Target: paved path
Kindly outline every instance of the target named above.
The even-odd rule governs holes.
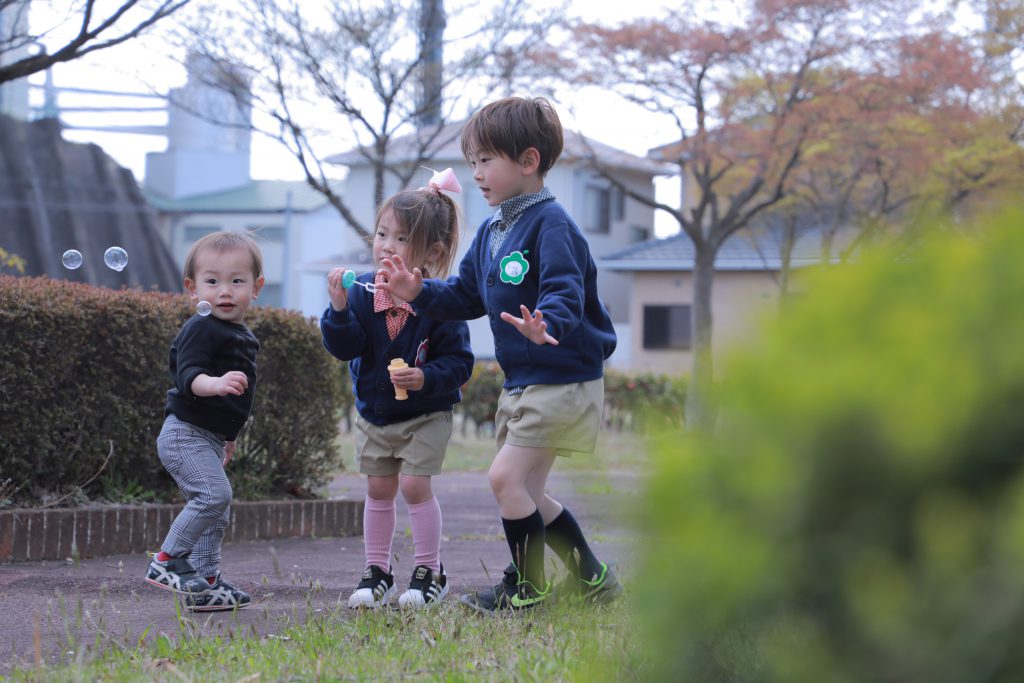
[[[0,565],[0,675],[14,663],[35,661],[36,641],[48,663],[74,657],[81,647],[99,639],[111,648],[111,641],[134,645],[145,631],[151,638],[162,632],[174,637],[179,633],[173,594],[146,585],[142,578],[149,559],[141,554],[85,559],[75,565],[53,561]],[[338,597],[346,599],[358,580],[364,561],[361,536],[341,538],[310,538],[225,544],[223,554],[224,575],[252,594],[254,603],[250,609],[186,619],[201,631],[212,633],[240,632],[275,633],[310,614],[337,606]],[[433,484],[445,517],[442,556],[455,594],[492,583],[483,567],[496,582],[509,558],[496,508],[483,472],[456,472],[436,477]],[[629,509],[641,482],[634,472],[589,473],[555,469],[549,482],[549,493],[572,508],[602,560],[619,563],[619,573],[629,573],[630,542]],[[405,505],[400,501],[398,530],[394,547],[396,582],[404,586],[412,569],[412,544]],[[328,487],[331,497],[363,500],[366,485],[358,475],[344,474]]]

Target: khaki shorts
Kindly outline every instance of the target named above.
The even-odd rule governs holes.
[[[409,420],[378,427],[358,415],[356,421],[357,432],[356,451],[360,473],[372,476],[387,476],[399,473],[423,476],[435,476],[441,473],[447,445],[452,433],[452,411],[440,411],[426,414]]]
[[[568,455],[572,452],[593,453],[602,417],[604,397],[604,380],[601,378],[587,382],[555,385],[530,385],[520,393],[510,394],[505,389],[501,393],[495,418],[497,444],[499,449],[504,444],[528,447],[553,449],[560,455]]]

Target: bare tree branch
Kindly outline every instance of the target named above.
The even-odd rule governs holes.
[[[94,0],[88,0],[82,9],[80,27],[76,35],[55,50],[20,58],[0,66],[0,83],[22,78],[45,70],[58,63],[70,61],[96,51],[110,48],[137,37],[155,24],[188,4],[191,0],[164,0],[152,8],[138,0],[130,0],[121,4],[109,14],[94,24]],[[0,43],[0,55],[28,45],[38,43],[43,36],[25,31],[12,33],[4,43]],[[140,19],[126,21],[127,15],[137,7],[147,13]],[[15,21],[15,27],[28,23]],[[109,36],[111,32],[116,30],[118,35]]]

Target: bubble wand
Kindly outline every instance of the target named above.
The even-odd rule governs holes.
[[[361,286],[371,293],[375,293],[377,289],[374,283],[365,283],[357,280],[357,274],[353,271],[346,271],[343,276],[342,281],[342,286],[347,289],[354,284],[357,284]]]

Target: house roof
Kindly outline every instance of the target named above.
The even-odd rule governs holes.
[[[254,180],[244,186],[216,192],[175,198],[171,198],[147,191],[147,199],[155,209],[166,212],[195,213],[277,213],[288,208],[295,212],[304,213],[318,209],[327,203],[327,198],[304,181],[266,180]],[[340,181],[335,191],[340,191]],[[291,203],[289,207],[289,193],[291,193]]]
[[[181,271],[156,229],[154,215],[131,172],[115,163],[98,145],[63,141],[60,124],[55,118],[26,122],[0,115],[0,247],[23,258],[26,264],[25,275],[42,276],[115,288],[130,286],[178,293],[181,288]],[[111,246],[121,246],[128,254],[128,266],[121,272],[104,265],[104,253]],[[73,249],[82,253],[83,266],[72,270],[62,266],[62,253]]]
[[[694,266],[694,247],[692,241],[684,231],[668,237],[651,239],[633,245],[626,249],[607,255],[600,259],[602,267],[615,271],[691,271]],[[777,232],[766,230],[742,230],[735,233],[722,244],[716,256],[715,269],[721,271],[773,271],[781,269],[781,241]],[[804,232],[794,245],[789,267],[794,268],[816,265],[821,262],[821,235],[816,229]]]
[[[654,176],[663,175],[672,175],[677,172],[669,165],[629,153],[583,135],[577,131],[565,130],[563,150],[560,160],[572,163],[587,160],[593,153],[603,163],[616,169],[636,171]],[[442,125],[429,148],[433,150],[429,157],[435,161],[464,163],[461,147],[460,134],[466,120]],[[412,162],[418,159],[417,150],[422,148],[428,133],[433,134],[434,130],[424,133],[419,132],[393,139],[390,144],[389,157],[394,163]],[[350,166],[369,164],[367,148],[357,148],[327,158],[328,163]]]

